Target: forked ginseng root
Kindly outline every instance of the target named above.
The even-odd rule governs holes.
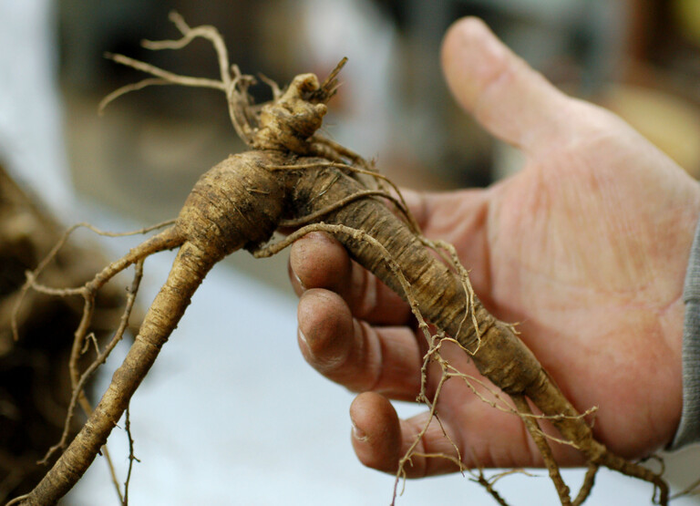
[[[195,185],[175,222],[106,268],[79,291],[86,301],[86,316],[75,337],[77,349],[82,348],[88,332],[91,306],[96,290],[117,273],[162,250],[180,248],[168,278],[154,300],[123,364],[117,369],[109,387],[83,428],[34,490],[16,501],[28,505],[52,504],[68,492],[88,468],[124,411],[209,270],[227,255],[243,247],[257,256],[271,255],[310,231],[323,231],[337,237],[355,259],[408,302],[429,344],[425,362],[438,361],[443,375],[436,391],[451,378],[472,385],[479,381],[456,370],[439,354],[442,342],[457,342],[481,373],[502,392],[494,392],[495,406],[521,417],[541,454],[563,505],[581,504],[590,491],[597,469],[603,466],[652,483],[659,503],[668,503],[668,487],[660,475],[615,455],[595,439],[586,417],[574,408],[512,328],[489,314],[471,289],[467,274],[450,246],[423,238],[400,195],[365,159],[317,133],[337,84],[337,74],[345,60],[321,84],[314,74],[298,75],[284,92],[273,85],[273,101],[254,108],[247,91],[255,80],[229,65],[227,53],[220,35],[212,26],[189,27],[177,13],[170,17],[183,35],[179,40],[144,43],[150,49],[180,49],[199,36],[211,41],[219,58],[220,80],[181,76],[123,56],[111,55],[115,61],[141,70],[153,76],[112,93],[102,106],[122,94],[158,83],[215,88],[226,93],[230,115],[237,133],[252,149],[228,158],[204,174]],[[550,451],[551,436],[546,436],[539,426],[542,419],[551,422],[561,434],[556,441],[576,447],[590,464],[581,492],[572,500]],[[279,227],[302,227],[278,244],[265,245]],[[479,469],[478,479],[500,504],[505,503]],[[415,450],[415,443],[400,461],[397,483]],[[435,414],[436,395],[427,397],[424,384],[421,396]],[[81,384],[77,384],[75,396],[80,396]],[[531,402],[541,414],[532,414]],[[31,277],[28,288],[38,283]]]

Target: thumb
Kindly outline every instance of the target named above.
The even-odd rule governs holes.
[[[551,146],[552,142],[564,142],[574,134],[571,124],[574,117],[572,110],[577,102],[563,94],[502,43],[480,19],[470,17],[459,20],[449,29],[443,41],[442,54],[442,65],[447,83],[457,101],[494,135],[529,152],[545,144]]]

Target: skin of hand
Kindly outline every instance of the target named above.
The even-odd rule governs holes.
[[[502,44],[479,19],[465,18],[452,25],[443,42],[442,62],[446,80],[458,103],[493,135],[521,149],[527,162],[521,172],[488,188],[437,194],[407,192],[407,199],[426,236],[454,243],[465,266],[470,270],[473,287],[487,308],[501,320],[518,323],[519,334],[580,412],[597,405],[594,432],[597,438],[622,457],[643,457],[672,441],[682,410],[682,369],[683,283],[700,205],[700,187],[678,166],[616,116],[596,106],[565,96]],[[371,275],[352,262],[340,244],[324,234],[311,234],[292,246],[289,275],[298,294],[299,345],[306,360],[323,375],[360,394],[351,405],[352,441],[358,458],[369,467],[394,473],[401,457],[427,420],[427,413],[400,421],[389,400],[414,400],[419,391],[424,338],[416,331],[408,306]],[[462,459],[464,465],[502,468],[542,466],[541,458],[518,417],[493,408],[474,395],[462,380],[452,379],[445,384],[437,405],[440,419],[455,448],[434,420],[416,450],[422,453],[441,453]],[[447,459],[414,456],[406,471],[410,478],[455,471],[456,466]],[[581,465],[582,457],[571,447],[553,443],[554,454],[560,465]],[[445,347],[444,354],[461,370],[478,376],[462,351]],[[433,390],[439,377],[432,370],[429,385]]]

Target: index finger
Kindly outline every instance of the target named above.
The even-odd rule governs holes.
[[[341,243],[330,235],[323,233],[311,233],[296,241],[291,249],[289,265],[291,281],[298,295],[307,290],[317,288],[327,289],[339,294],[348,305],[354,317],[373,324],[388,325],[405,325],[411,321],[411,313],[407,304],[395,293],[373,275],[352,260]]]

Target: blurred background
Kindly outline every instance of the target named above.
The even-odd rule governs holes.
[[[344,55],[350,59],[341,76],[343,85],[331,104],[325,133],[367,158],[376,158],[379,167],[399,184],[425,190],[441,190],[469,186],[485,186],[519,168],[518,154],[490,138],[453,103],[442,79],[438,55],[442,35],[453,21],[468,14],[482,17],[509,46],[568,93],[599,103],[618,113],[696,177],[700,176],[700,0],[395,0],[44,0],[0,0],[0,162],[27,187],[40,194],[54,214],[67,222],[86,219],[82,212],[108,223],[145,225],[173,217],[199,175],[230,154],[244,149],[230,124],[223,94],[210,90],[160,86],[126,95],[110,105],[101,117],[96,114],[99,101],[116,87],[142,79],[142,75],[104,58],[104,53],[122,53],[184,75],[215,76],[218,70],[211,46],[198,40],[182,51],[147,51],[138,44],[144,38],[155,40],[176,38],[180,35],[167,18],[171,9],[180,12],[190,25],[213,24],[224,34],[232,60],[247,74],[263,73],[282,85],[301,72],[328,73]],[[240,253],[232,256],[221,278],[243,283],[263,302],[274,300],[288,342],[294,338],[294,300],[287,285],[285,255],[263,263]],[[686,452],[669,460],[673,478],[680,486],[688,483],[700,467],[697,453]],[[258,102],[271,97],[265,85],[253,89]],[[593,504],[632,504],[637,502],[607,502],[602,494]],[[460,486],[453,485],[449,497],[462,497]],[[349,397],[330,389],[344,407]],[[309,389],[322,382],[309,375]],[[262,500],[240,504],[272,504]],[[610,491],[621,488],[613,480]]]

